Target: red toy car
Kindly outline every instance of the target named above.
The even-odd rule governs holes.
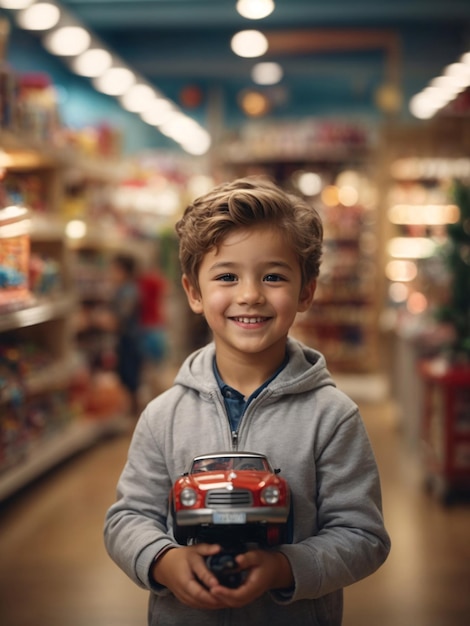
[[[170,496],[170,508],[172,512],[175,538],[178,543],[186,545],[188,540],[226,543],[236,541],[242,543],[253,542],[269,546],[276,545],[289,541],[289,520],[291,509],[290,489],[286,481],[278,475],[280,470],[273,470],[265,455],[251,452],[222,452],[202,455],[193,459],[190,470],[174,483]]]

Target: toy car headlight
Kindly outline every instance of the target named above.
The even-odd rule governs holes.
[[[191,488],[187,487],[181,491],[180,498],[181,505],[189,507],[192,506],[196,503],[197,499],[197,494],[195,490]]]
[[[261,500],[266,504],[277,504],[279,500],[280,496],[280,492],[277,486],[267,486],[262,490],[261,495]]]

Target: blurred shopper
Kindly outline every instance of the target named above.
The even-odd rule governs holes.
[[[139,409],[138,396],[143,359],[140,338],[141,297],[137,276],[137,270],[135,258],[124,255],[117,255],[113,260],[111,266],[111,277],[115,288],[111,304],[111,312],[114,322],[114,330],[117,336],[116,351],[117,364],[116,369],[121,382],[130,395],[131,410],[136,416]]]
[[[168,287],[167,280],[161,272],[154,268],[154,269],[143,272],[138,276],[138,281],[140,296],[140,312],[139,321],[141,329],[141,344],[143,356],[145,360],[153,364],[157,364],[161,362],[165,356],[167,351],[166,318],[165,306]]]

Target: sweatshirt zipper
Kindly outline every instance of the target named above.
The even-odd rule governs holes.
[[[237,430],[232,430],[231,433],[232,451],[238,451],[239,441],[239,431],[243,421],[246,417],[246,413],[251,409],[253,405],[257,403],[259,399],[265,396],[264,389],[259,395],[259,396],[254,399],[246,410],[241,419],[238,425]]]
[[[231,435],[232,437],[232,447],[233,451],[237,451],[238,449],[238,431],[232,431]]]

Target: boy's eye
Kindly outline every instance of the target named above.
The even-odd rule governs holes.
[[[219,276],[217,276],[216,280],[226,282],[233,282],[237,280],[237,278],[235,274],[227,273]]]
[[[264,278],[265,281],[270,282],[277,282],[282,281],[285,279],[283,277],[277,274],[269,274],[264,277]]]

